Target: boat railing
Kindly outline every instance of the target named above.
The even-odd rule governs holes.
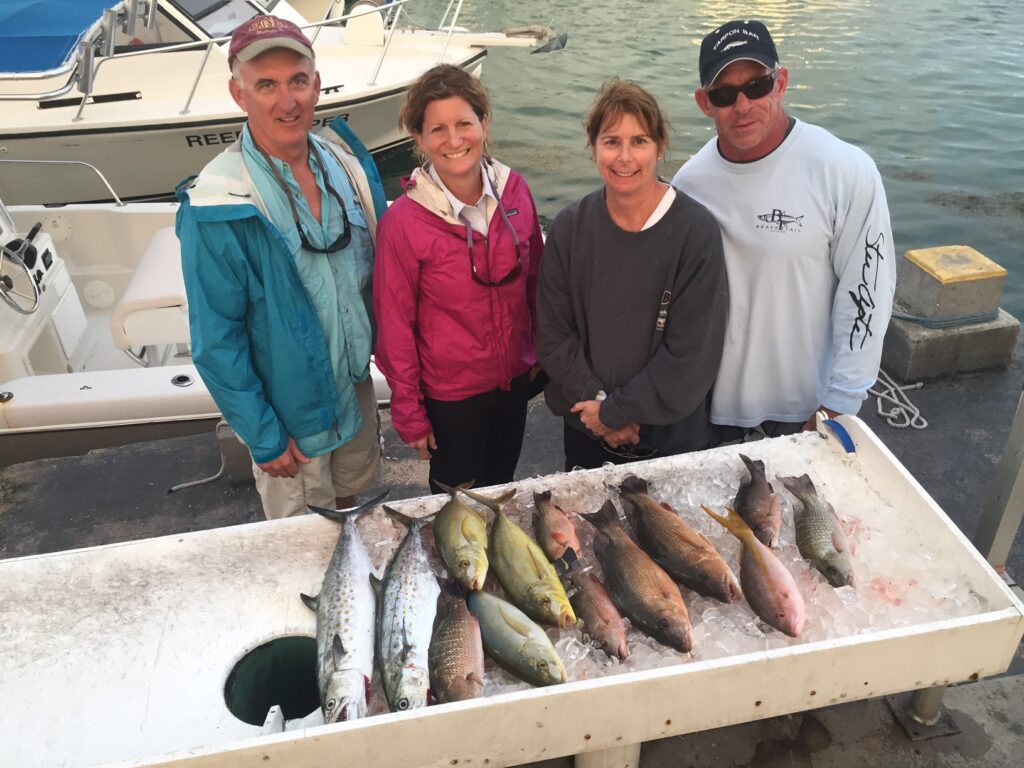
[[[114,40],[119,25],[127,34],[133,32],[135,20],[140,13],[145,13],[147,27],[155,17],[156,0],[125,0],[120,6],[105,11],[104,16],[85,33],[80,41],[77,55],[61,68],[15,78],[9,75],[0,75],[0,81],[51,78],[70,72],[68,82],[59,89],[36,93],[0,93],[0,101],[41,101],[63,96],[77,86],[82,98],[72,122],[79,122],[92,94],[100,69],[110,61],[182,51],[204,51],[180,114],[187,115],[213,48],[229,41],[231,36],[226,36],[119,53],[114,53]],[[385,20],[385,35],[384,44],[368,85],[374,87],[398,27],[403,7],[413,0],[389,0],[383,3],[358,7],[349,13],[317,22],[302,25],[314,44],[322,28],[340,26],[352,19],[380,12]],[[438,30],[448,32],[439,60],[443,60],[463,4],[463,0],[450,0]]]
[[[95,166],[87,162],[70,160],[40,160],[12,159],[0,158],[0,164],[16,164],[31,165],[54,166],[83,166],[92,171],[96,175],[106,188],[118,207],[123,207],[127,204],[122,201],[102,172]],[[3,208],[3,203],[0,199],[0,208]]]

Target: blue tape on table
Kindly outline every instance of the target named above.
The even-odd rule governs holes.
[[[856,452],[856,447],[852,438],[846,429],[840,423],[833,419],[828,419],[823,422],[829,426],[844,449],[846,453],[852,453]]]

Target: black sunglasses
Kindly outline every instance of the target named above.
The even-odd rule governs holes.
[[[705,92],[712,105],[720,108],[732,106],[736,101],[741,92],[747,99],[754,100],[760,99],[772,92],[778,73],[778,69],[770,73],[756,77],[741,85],[735,86],[722,86]]]
[[[335,200],[341,212],[343,220],[343,231],[332,244],[324,248],[320,248],[311,244],[300,223],[299,217],[294,200],[287,185],[266,153],[260,148],[273,175],[285,193],[293,216],[294,223],[299,235],[302,248],[314,253],[327,254],[338,252],[348,246],[351,241],[351,227],[344,203],[338,192],[331,185],[328,179],[328,172],[318,148],[310,140],[309,149],[316,157],[321,169],[326,190]]]
[[[653,458],[658,452],[658,448],[647,448],[640,446],[623,446],[615,448],[607,444],[605,441],[601,440],[601,446],[607,452],[621,458],[632,460],[641,460]]]
[[[516,230],[509,220],[504,208],[497,194],[495,194],[498,209],[505,224],[511,232],[516,255],[516,263],[509,273],[497,281],[485,280],[478,272],[473,253],[473,230],[468,224],[466,228],[467,236],[467,245],[471,269],[471,276],[474,281],[481,285],[488,287],[497,287],[508,283],[516,279],[521,272],[522,263],[520,242]],[[488,248],[488,238],[484,237],[483,240],[485,255]]]

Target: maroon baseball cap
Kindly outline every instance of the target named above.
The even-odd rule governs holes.
[[[276,48],[285,48],[293,50],[311,59],[315,58],[310,41],[298,26],[292,22],[273,15],[257,15],[236,28],[232,34],[229,47],[228,64],[232,66],[236,58],[243,62],[248,62],[266,51]]]

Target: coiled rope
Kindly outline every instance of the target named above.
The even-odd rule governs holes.
[[[879,389],[869,388],[869,394],[876,396],[877,410],[879,416],[884,418],[891,427],[898,429],[912,428],[920,430],[927,428],[928,422],[921,416],[921,412],[910,400],[906,393],[909,390],[919,389],[923,387],[922,382],[900,386],[887,374],[881,368],[874,386]],[[883,407],[883,399],[893,406],[887,409]]]

